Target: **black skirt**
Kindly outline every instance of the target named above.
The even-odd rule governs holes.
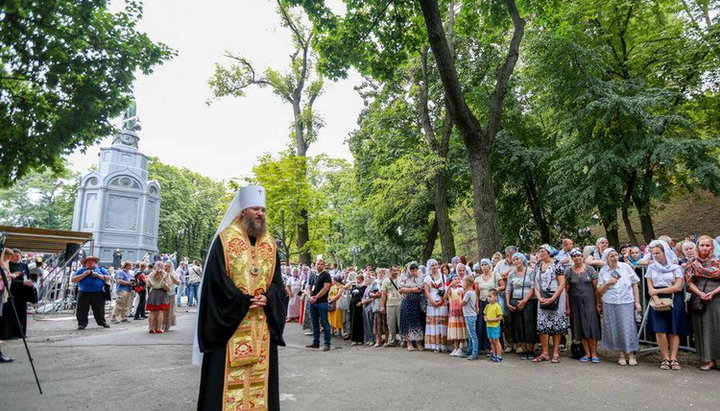
[[[536,299],[530,299],[523,310],[519,310],[511,311],[513,330],[514,343],[519,344],[525,343],[528,344],[533,344],[538,342],[537,325],[537,305],[538,303]]]

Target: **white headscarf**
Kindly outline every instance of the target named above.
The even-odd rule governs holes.
[[[208,248],[208,252],[213,249],[214,244],[220,233],[232,223],[240,214],[242,210],[241,205],[242,189],[239,189],[227,209],[225,214],[214,236],[210,243],[210,247]],[[198,336],[199,308],[201,303],[200,298],[202,292],[197,292],[197,300],[198,314],[196,318],[195,330],[193,334],[193,347],[191,364],[196,365],[201,365],[202,361],[203,355],[199,348]],[[209,259],[207,257],[203,269],[203,273],[206,273],[208,263]],[[202,290],[204,280],[205,276],[203,276],[199,285],[198,290]]]
[[[668,243],[662,240],[653,240],[648,247],[650,250],[650,254],[652,261],[650,266],[654,270],[662,273],[666,273],[671,272],[676,270],[681,267],[677,263],[677,256],[672,250]],[[660,262],[656,260],[652,254],[651,249],[658,246],[662,247],[666,260],[665,264],[661,264]]]
[[[439,265],[438,261],[432,258],[430,259],[428,259],[426,263],[426,271],[427,269],[426,275],[429,276],[432,274],[432,265],[433,263]],[[438,269],[440,272],[440,268],[438,265]]]

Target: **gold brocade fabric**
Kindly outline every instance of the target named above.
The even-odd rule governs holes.
[[[249,311],[227,344],[223,400],[223,410],[266,410],[267,406],[270,336],[264,310],[260,308]],[[257,240],[253,247],[240,222],[236,220],[221,232],[220,237],[224,250],[227,274],[244,294],[257,295],[265,292],[271,284],[275,269],[276,244],[274,238],[268,234]]]

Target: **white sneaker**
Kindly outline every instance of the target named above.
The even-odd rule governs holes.
[[[451,352],[450,356],[452,356],[456,357],[460,355],[460,349],[456,349]]]

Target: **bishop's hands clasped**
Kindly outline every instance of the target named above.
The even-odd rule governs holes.
[[[251,303],[250,309],[258,308],[262,308],[266,305],[267,301],[267,297],[264,295],[260,294],[250,299]]]

